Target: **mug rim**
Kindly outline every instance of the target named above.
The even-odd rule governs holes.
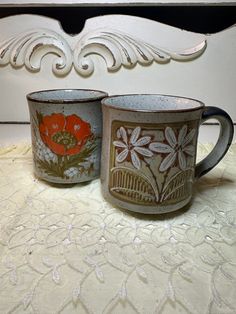
[[[80,103],[96,101],[100,100],[106,97],[108,97],[108,93],[104,91],[93,89],[87,89],[67,88],[61,88],[57,89],[48,89],[35,91],[31,92],[26,95],[27,100],[34,102],[41,103],[60,104],[76,103]],[[87,92],[96,92],[100,94],[100,95],[92,97],[84,98],[65,99],[67,98],[61,99],[40,99],[36,97],[34,97],[35,95],[40,93],[42,94],[46,94],[52,92],[59,92],[57,91],[70,92],[76,91]]]
[[[116,110],[132,112],[153,113],[157,113],[174,112],[172,113],[181,112],[186,112],[195,111],[201,109],[205,107],[205,104],[201,101],[197,99],[189,97],[183,96],[166,94],[148,93],[143,93],[139,94],[134,93],[130,94],[126,94],[120,95],[122,94],[113,95],[109,95],[103,98],[101,102],[103,106],[112,109]],[[172,98],[189,100],[192,101],[196,102],[200,105],[195,107],[190,108],[174,109],[148,109],[133,108],[121,107],[114,105],[106,103],[107,100],[114,98],[122,98],[120,97],[127,98],[131,96],[155,96]]]

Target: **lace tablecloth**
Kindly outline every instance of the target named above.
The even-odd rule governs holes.
[[[195,185],[195,196],[191,208],[167,215],[148,216],[122,211],[105,202],[100,194],[100,181],[96,180],[90,183],[71,187],[57,187],[37,180],[32,173],[32,159],[29,145],[0,148],[0,313],[37,313],[41,314],[62,313],[101,313],[130,314],[136,313],[151,314],[193,313],[236,314],[236,145],[234,144],[222,162]],[[212,146],[199,146],[199,156],[205,155]]]

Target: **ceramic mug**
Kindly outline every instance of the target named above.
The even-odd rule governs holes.
[[[181,97],[153,94],[155,95],[128,95],[108,97],[102,100],[103,120],[103,133],[107,136],[103,136],[101,172],[102,192],[105,199],[116,206],[136,212],[147,213],[164,213],[178,210],[191,201],[194,181],[214,167],[226,153],[232,141],[233,133],[233,122],[226,112],[216,107],[208,107],[198,100]],[[212,118],[217,119],[220,124],[220,136],[212,152],[204,159],[200,163],[196,164],[197,141],[199,126],[205,121]]]
[[[102,122],[101,99],[108,95],[104,92],[95,90],[77,89],[59,89],[57,90],[47,90],[34,92],[27,95],[31,124],[32,146],[35,173],[37,177],[53,183],[76,183],[91,180],[98,177],[100,173],[100,164],[101,144]]]

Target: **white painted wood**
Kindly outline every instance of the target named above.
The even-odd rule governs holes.
[[[207,5],[235,5],[236,1],[234,0],[106,0],[108,1],[102,0],[86,0],[88,1],[80,0],[41,0],[43,1],[37,0],[2,0],[0,3],[0,7],[8,6],[54,6],[58,5],[63,6],[72,6],[70,5],[79,6],[108,6],[112,5],[121,6],[129,5],[127,6],[136,5],[150,6],[166,5]]]
[[[44,56],[50,54],[55,56],[52,66],[53,73],[58,76],[65,76],[69,74],[72,68],[81,76],[90,76],[95,70],[96,64],[91,56],[98,55],[104,59],[108,71],[115,72],[119,70],[122,65],[128,68],[132,68],[138,63],[141,65],[150,65],[154,60],[158,63],[166,63],[171,60],[184,61],[188,61],[202,54],[206,46],[205,36],[186,33],[172,27],[171,36],[175,35],[179,38],[179,42],[171,42],[167,40],[163,40],[166,32],[170,31],[164,25],[161,30],[147,20],[138,19],[139,24],[137,27],[137,18],[129,17],[129,31],[126,24],[127,17],[123,16],[116,16],[114,21],[112,16],[107,16],[89,20],[86,24],[84,29],[78,36],[72,37],[65,36],[61,29],[54,31],[47,27],[39,27],[29,28],[23,31],[19,31],[11,37],[0,42],[0,65],[4,66],[10,64],[13,68],[17,69],[23,66],[28,70],[32,72],[37,72],[41,70],[41,64]],[[25,17],[32,19],[32,16]],[[25,28],[25,22],[22,27]],[[148,35],[152,34],[153,38]]]
[[[75,36],[70,36],[63,31],[57,21],[45,17],[33,15],[18,15],[5,18],[0,20],[0,77],[0,91],[1,95],[0,112],[0,121],[28,121],[28,110],[25,95],[29,92],[36,90],[56,88],[87,88],[105,90],[111,94],[132,93],[157,93],[181,95],[199,99],[203,101],[208,105],[215,105],[227,110],[236,122],[236,110],[235,106],[236,92],[235,86],[236,78],[236,63],[235,59],[236,47],[236,25],[224,31],[211,35],[198,34],[185,31],[146,19],[135,17],[118,15],[102,16],[87,20],[83,31]],[[161,63],[156,54],[162,54]]]

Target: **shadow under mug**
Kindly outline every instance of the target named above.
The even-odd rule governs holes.
[[[102,125],[101,99],[108,95],[103,91],[80,89],[58,89],[54,90],[37,91],[27,95],[31,124],[32,146],[34,165],[34,169],[36,176],[47,181],[55,183],[74,183],[86,181],[96,178],[100,175],[100,165]]]
[[[220,108],[206,106],[200,101],[183,97],[152,94],[128,95],[108,97],[102,100],[103,120],[103,135],[101,166],[101,174],[102,192],[105,199],[116,206],[133,211],[143,213],[164,213],[177,210],[189,203],[192,197],[193,184],[196,179],[210,171],[225,155],[232,141],[233,135],[233,123],[228,114]],[[197,142],[199,127],[204,121],[212,118],[218,120],[220,124],[220,133],[219,138],[211,153],[196,165]]]

